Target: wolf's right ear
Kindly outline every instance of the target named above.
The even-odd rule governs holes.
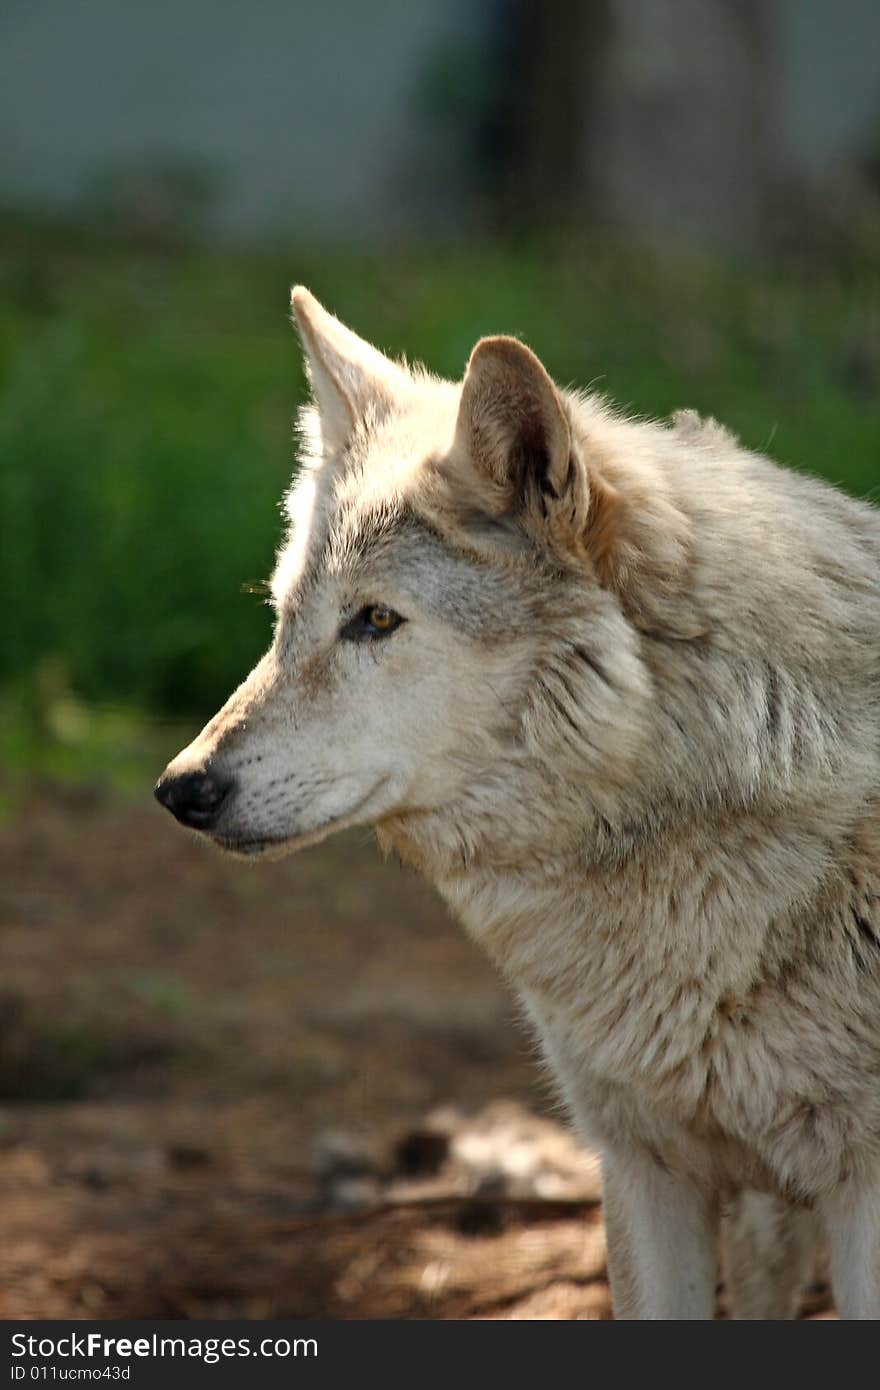
[[[296,285],[291,294],[292,311],[305,353],[307,370],[319,416],[324,449],[330,453],[344,450],[359,422],[382,416],[411,384],[410,374],[360,338],[325,310],[307,289]]]

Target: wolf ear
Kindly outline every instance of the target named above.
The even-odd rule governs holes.
[[[496,337],[481,340],[473,351],[463,383],[453,452],[477,488],[476,506],[496,518],[504,516],[566,566],[591,572],[603,586],[616,593],[635,627],[672,638],[691,639],[706,632],[706,624],[687,588],[691,558],[691,524],[672,494],[668,479],[646,453],[635,426],[585,404],[586,422],[571,413],[538,358],[516,338]]]
[[[535,354],[517,339],[503,336],[482,339],[473,350],[464,379],[455,436],[458,449],[466,454],[477,471],[491,511],[507,515],[521,524],[536,540],[569,557],[583,558],[588,551],[605,545],[616,494],[597,480],[592,487],[584,461],[578,456],[568,417],[558,390]],[[597,512],[602,512],[609,525],[604,527]]]
[[[483,338],[472,352],[465,375],[456,430],[456,441],[465,447],[487,483],[499,490],[499,499],[516,508],[524,493],[532,491],[557,496],[565,487],[571,444],[569,427],[556,388],[537,357],[524,344],[508,336]]]
[[[408,372],[361,339],[325,310],[307,289],[297,285],[291,292],[292,311],[304,348],[307,370],[320,420],[323,445],[331,452],[341,451],[348,444],[358,423],[386,412],[411,382]]]

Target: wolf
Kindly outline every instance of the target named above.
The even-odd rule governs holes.
[[[577,1128],[602,1157],[609,1272],[617,1317],[712,1318],[720,1257],[735,1317],[794,1317],[820,1230],[828,1236],[835,1301],[843,1317],[880,1317],[880,511],[746,449],[720,424],[685,410],[665,423],[626,417],[597,395],[558,388],[531,349],[512,336],[482,338],[458,384],[382,355],[297,287],[291,296],[313,394],[300,419],[302,461],[286,503],[288,530],[271,580],[276,622],[271,648],[205,729],[167,766],[155,794],[180,821],[238,856],[273,855],[308,846],[345,827],[375,824],[381,846],[429,878],[518,995]]]

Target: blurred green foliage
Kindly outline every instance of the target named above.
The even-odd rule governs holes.
[[[305,391],[297,345],[286,315],[289,283],[300,279],[353,327],[388,351],[421,359],[441,373],[459,376],[474,340],[487,331],[525,336],[561,383],[593,384],[636,412],[663,415],[684,404],[720,417],[750,445],[865,495],[880,484],[880,305],[877,264],[777,263],[752,268],[655,255],[595,238],[501,246],[396,246],[372,253],[330,246],[319,249],[148,251],[98,233],[12,221],[0,237],[0,580],[5,601],[0,676],[7,707],[45,709],[47,680],[61,691],[42,721],[76,723],[76,701],[197,718],[211,712],[250,667],[269,635],[269,611],[242,587],[267,578],[282,528],[277,506],[293,468],[292,416]]]

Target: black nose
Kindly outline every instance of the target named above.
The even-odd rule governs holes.
[[[199,829],[209,829],[215,821],[222,805],[233,785],[232,780],[222,779],[213,773],[194,772],[175,776],[162,776],[154,790],[155,796],[182,824]]]

